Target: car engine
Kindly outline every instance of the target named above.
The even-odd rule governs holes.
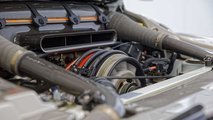
[[[126,11],[122,1],[112,0],[79,0],[75,1],[25,1],[13,2],[9,1],[1,2],[0,17],[0,77],[6,80],[1,80],[0,85],[5,97],[4,101],[10,101],[16,107],[10,109],[16,111],[11,112],[12,116],[2,111],[8,111],[10,107],[0,108],[0,115],[4,115],[4,120],[9,120],[14,119],[21,120],[25,119],[36,120],[47,120],[52,119],[57,120],[61,119],[72,120],[79,120],[84,119],[88,120],[103,119],[109,120],[126,119],[130,118],[140,112],[134,104],[130,103],[123,104],[121,100],[126,97],[130,98],[135,96],[134,92],[141,89],[164,82],[197,70],[205,66],[207,67],[212,65],[212,53],[198,46],[182,40],[179,36],[163,25],[139,15]],[[10,93],[14,91],[17,95]]]

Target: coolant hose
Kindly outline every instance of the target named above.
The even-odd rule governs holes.
[[[49,82],[62,86],[62,88],[65,88],[66,92],[70,93],[77,96],[84,93],[85,91],[89,91],[92,93],[100,92],[105,98],[104,100],[105,104],[106,104],[112,107],[121,118],[125,113],[125,109],[117,94],[114,93],[114,91],[111,91],[107,88],[103,87],[103,86],[92,81],[75,74],[71,72],[69,72],[58,66],[36,56],[36,54],[30,51],[28,51],[19,46],[12,43],[1,36],[0,37],[0,67],[12,73],[20,75],[25,75],[32,78]]]
[[[157,49],[162,49],[169,50],[186,55],[202,60],[204,60],[204,58],[208,56],[212,56],[212,54],[211,54],[204,49],[201,48],[195,45],[176,39],[166,34],[151,30],[138,24],[138,23],[134,21],[125,15],[117,12],[110,12],[108,16],[110,19],[110,21],[107,26],[110,29],[114,29],[117,31],[118,35],[118,37],[124,40],[128,40],[138,42],[146,46],[151,47]]]

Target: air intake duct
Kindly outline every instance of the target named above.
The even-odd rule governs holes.
[[[120,13],[116,12],[110,12],[108,16],[110,17],[110,21],[108,25],[108,28],[111,29],[115,29],[118,35],[118,37],[124,40],[129,40],[133,41],[138,42],[146,46],[151,47],[157,49],[162,49],[169,50],[186,55],[199,59],[203,61],[206,57],[213,56],[211,53],[200,47],[183,41],[176,39],[173,37],[166,34],[154,31],[144,27],[140,25],[128,17]]]
[[[111,45],[115,43],[117,39],[117,35],[115,31],[113,30],[100,30],[98,31],[78,31],[66,33],[67,32],[61,33],[40,33],[34,34],[24,33],[20,33],[17,38],[18,44],[22,46],[27,46],[34,51],[41,51],[45,53],[63,52],[82,49],[88,48],[95,47],[110,45]]]

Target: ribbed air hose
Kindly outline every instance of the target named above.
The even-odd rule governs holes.
[[[210,56],[212,55],[207,51],[200,47],[187,42],[178,40],[173,38],[169,36],[168,36],[163,40],[162,45],[163,49],[174,51],[177,51],[178,53],[182,53],[189,56],[202,60],[204,60],[205,57]]]
[[[213,55],[204,49],[201,48],[195,45],[176,39],[166,34],[151,30],[147,28],[142,26],[125,15],[117,12],[111,12],[107,15],[110,19],[110,21],[107,26],[110,29],[114,29],[117,31],[118,35],[118,37],[124,40],[126,40],[138,42],[142,44],[143,45],[157,49],[162,49],[169,50],[186,55],[202,60],[203,60],[208,56],[213,56]]]
[[[117,12],[111,12],[109,15],[110,21],[107,27],[111,29],[115,29],[117,31],[119,39],[120,38],[126,40],[131,40],[133,41],[142,43],[142,44],[153,48],[160,47],[162,46],[156,46],[156,39],[159,35],[159,33],[155,32],[153,32],[153,30],[148,29],[144,27],[143,27],[125,15]],[[159,42],[161,42],[160,40]]]

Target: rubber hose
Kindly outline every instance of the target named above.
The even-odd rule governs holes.
[[[148,26],[142,17],[142,16],[139,15],[129,11],[125,10],[124,13],[126,15],[132,19],[134,19],[136,22],[141,23],[144,25],[142,26],[148,27]]]
[[[19,74],[18,67],[20,61],[23,56],[30,55],[36,55],[33,52],[29,51],[26,50],[19,46],[12,43],[11,42],[0,35],[0,64],[1,68],[3,68],[5,70],[9,71],[11,73]]]
[[[154,31],[144,27],[140,25],[128,17],[120,13],[116,12],[112,12],[108,14],[110,21],[107,26],[110,29],[114,29],[117,31],[118,35],[118,37],[124,40],[129,40],[133,41],[138,42],[146,46],[151,47],[157,49],[162,49],[169,50],[186,55],[196,58],[200,60],[204,60],[207,56],[213,56],[213,55],[204,49],[201,48],[195,45],[179,40],[175,39],[170,36],[166,34]]]
[[[179,53],[180,53],[196,58],[202,60],[207,56],[211,54],[202,48],[198,46],[191,44],[187,42],[178,40],[173,38],[169,36],[167,38],[166,36],[162,43],[162,47],[167,50],[176,51]]]
[[[0,67],[13,73],[21,75],[26,75],[26,76],[40,80],[42,80],[56,84],[60,85],[63,88],[65,88],[66,92],[76,95],[82,94],[86,91],[88,90],[92,93],[100,92],[101,93],[105,96],[105,103],[110,106],[114,108],[114,110],[118,113],[120,117],[124,116],[125,112],[125,109],[122,103],[117,95],[113,91],[109,91],[108,89],[101,85],[93,82],[93,81],[82,77],[71,72],[69,72],[58,66],[36,56],[35,53],[26,50],[19,46],[12,43],[4,38],[0,36]]]
[[[76,61],[74,65],[78,66],[81,61],[87,56],[92,53],[94,53],[101,50],[102,49],[94,49],[90,50],[85,53]]]
[[[125,109],[118,96],[112,91],[110,91],[106,88],[101,85],[96,83],[91,80],[82,77],[71,72],[69,72],[60,67],[57,66],[45,60],[38,58],[34,56],[26,56],[20,63],[20,73],[24,74],[24,75],[32,77],[36,79],[45,80],[59,85],[63,87],[65,91],[74,95],[78,95],[82,94],[86,91],[90,91],[93,93],[100,91],[105,97],[105,100],[106,104],[112,106],[118,113],[121,117],[125,114]]]
[[[108,51],[106,50],[101,50],[97,52],[92,55],[84,65],[83,68],[85,68],[89,67],[89,66],[91,63],[93,61],[98,57]]]
[[[153,31],[144,27],[143,27],[125,15],[122,14],[117,12],[112,12],[108,15],[110,19],[110,21],[107,26],[111,29],[115,29],[117,31],[118,37],[124,40],[130,40],[141,43],[141,44],[154,48],[159,47],[157,48],[161,48],[161,46],[157,46],[162,44],[156,44],[156,38],[158,38],[159,34],[159,33]],[[159,42],[163,41],[159,39]]]

